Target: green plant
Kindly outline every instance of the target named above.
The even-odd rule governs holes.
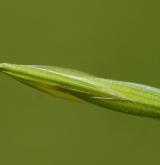
[[[126,113],[144,116],[153,117],[157,118],[160,117],[160,91],[159,89],[144,85],[134,83],[111,80],[100,78],[81,72],[70,69],[55,67],[48,66],[30,65],[19,65],[2,63],[0,66],[0,71],[9,75],[13,77],[19,81],[30,86],[45,92],[52,95],[63,97],[67,99],[75,100],[79,101],[83,100],[89,102],[117,111],[125,112]]]

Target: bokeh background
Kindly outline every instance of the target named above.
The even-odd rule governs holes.
[[[30,0],[24,1],[12,0],[2,1],[0,3],[0,62],[4,62],[20,64],[41,64],[73,68],[91,73],[101,77],[142,83],[160,87],[160,79],[159,74],[160,64],[160,2],[157,0],[148,1],[144,0],[83,0],[79,1],[69,0],[53,1],[49,0],[43,1]],[[15,164],[16,165],[61,165],[65,164],[74,165],[100,165],[104,164],[115,165],[143,165],[160,164],[160,121],[152,119],[132,116],[116,112],[89,104],[73,102],[49,96],[19,83],[12,79],[0,73],[0,164],[5,165]]]

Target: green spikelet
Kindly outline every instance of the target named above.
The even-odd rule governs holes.
[[[111,80],[95,77],[95,76],[78,71],[64,68],[47,66],[35,65],[19,65],[3,63],[0,66],[0,71],[6,74],[11,76],[21,82],[32,87],[47,93],[53,95],[67,99],[81,101],[85,101],[117,111],[138,115],[150,117],[160,118],[160,90],[156,88],[144,85],[133,83]]]

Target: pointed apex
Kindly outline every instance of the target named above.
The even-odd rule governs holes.
[[[13,69],[16,65],[15,64],[5,63],[0,63],[0,71],[9,70]]]
[[[2,70],[9,64],[6,63],[0,63],[0,70]]]

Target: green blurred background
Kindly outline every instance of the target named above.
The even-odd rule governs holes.
[[[0,62],[5,62],[21,64],[40,64],[67,67],[85,71],[101,77],[143,83],[155,86],[160,87],[159,66],[160,56],[160,2],[157,0],[148,1],[144,0],[114,0],[110,1],[102,0],[84,0],[78,1],[70,0],[52,1],[50,0],[42,1],[29,0],[25,1],[11,0],[3,1],[0,1]],[[143,165],[160,164],[160,121],[152,119],[136,117],[108,110],[89,104],[72,102],[52,97],[23,85],[8,77],[0,74],[0,98],[1,102],[0,115],[0,164],[5,165],[15,164],[16,165],[61,165],[65,164],[74,165],[98,165],[102,164],[117,165]]]

